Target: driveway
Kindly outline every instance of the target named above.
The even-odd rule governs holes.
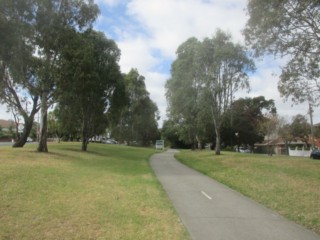
[[[14,144],[11,142],[0,142],[0,146],[11,146]]]
[[[225,186],[198,172],[189,168],[175,160],[174,155],[177,151],[173,150],[169,150],[162,153],[156,154],[151,157],[151,165],[156,175],[166,191],[182,221],[188,230],[192,239],[197,240],[303,240],[320,240],[320,237],[314,233],[282,217],[276,213]]]

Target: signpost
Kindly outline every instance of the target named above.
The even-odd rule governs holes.
[[[156,150],[164,150],[164,140],[156,140],[156,146],[155,144]]]

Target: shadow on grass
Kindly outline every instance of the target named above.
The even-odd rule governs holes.
[[[148,163],[149,158],[153,152],[146,149],[133,148],[120,146],[111,146],[113,147],[102,145],[92,145],[91,149],[87,151],[83,151],[80,149],[80,145],[69,145],[65,146],[61,145],[56,148],[52,148],[51,152],[47,153],[46,157],[47,156],[51,156],[58,161],[66,161],[71,162],[79,167],[90,168],[100,171],[104,171],[116,174],[129,176],[144,175],[150,171],[150,167]]]

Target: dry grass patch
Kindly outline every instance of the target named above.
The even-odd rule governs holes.
[[[151,171],[148,160],[154,150],[97,144],[90,144],[88,153],[80,152],[80,144],[54,144],[49,146],[50,154],[35,153],[34,144],[22,149],[13,149],[9,147],[0,147],[0,239],[114,239],[184,239],[188,238],[187,234],[159,183]]]
[[[177,155],[180,161],[225,184],[251,198],[275,210],[286,217],[320,234],[320,161],[311,160],[307,158],[302,158],[282,156],[275,156],[271,157],[264,155],[234,153],[224,152],[219,156],[214,155],[214,152],[205,151],[199,152],[184,151]]]

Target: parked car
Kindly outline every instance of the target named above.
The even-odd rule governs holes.
[[[310,155],[310,158],[315,159],[320,159],[320,150],[319,149],[316,149],[312,150],[312,151]]]
[[[29,137],[27,138],[27,142],[33,142],[33,139]]]
[[[242,153],[250,153],[252,152],[248,149],[244,148],[240,148],[239,152],[240,151]]]
[[[118,144],[118,142],[116,140],[112,139],[108,139],[104,142],[107,144]]]

